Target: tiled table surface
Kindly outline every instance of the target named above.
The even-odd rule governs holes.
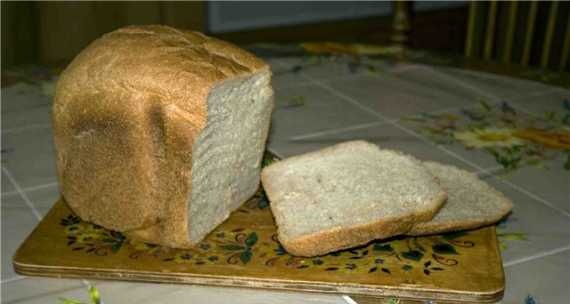
[[[563,100],[570,98],[570,91],[532,82],[460,70],[412,64],[390,64],[376,61],[377,72],[350,69],[341,61],[331,61],[290,74],[291,67],[302,63],[300,58],[269,58],[273,70],[276,99],[269,149],[280,156],[285,157],[316,149],[341,141],[353,139],[366,139],[388,148],[400,149],[419,158],[453,164],[479,174],[514,201],[514,213],[497,229],[502,243],[507,286],[504,303],[559,303],[570,303],[570,171],[564,168],[568,156],[560,151],[540,159],[541,166],[523,166],[506,174],[486,149],[468,149],[459,140],[437,145],[425,130],[442,123],[438,118],[471,115],[466,110],[477,108],[482,100],[492,107],[530,117],[542,117],[550,111],[559,116],[570,113],[570,104],[563,108]],[[19,83],[2,89],[2,284],[2,303],[57,303],[59,297],[87,299],[86,282],[78,280],[23,277],[14,273],[10,262],[13,253],[58,197],[50,116],[51,100],[49,83],[31,85]],[[347,303],[340,296],[208,287],[102,281],[95,281],[106,303],[302,303]],[[424,117],[423,122],[418,125],[409,117]]]

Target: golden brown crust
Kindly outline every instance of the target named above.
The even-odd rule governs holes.
[[[331,252],[365,244],[375,239],[380,239],[406,233],[415,223],[430,221],[443,205],[447,198],[447,193],[442,190],[433,201],[428,204],[432,207],[423,212],[411,214],[405,217],[384,218],[376,222],[347,228],[343,227],[335,228],[292,239],[287,239],[283,237],[283,233],[278,233],[278,239],[285,249],[291,254],[298,256],[316,256],[325,254]],[[271,177],[267,170],[263,170],[261,176],[262,183],[267,193],[275,193],[274,183],[270,182]],[[280,165],[276,163],[271,166]]]
[[[207,97],[213,87],[226,80],[269,69],[263,61],[231,44],[193,32],[181,31],[165,26],[150,25],[126,27],[107,34],[92,43],[78,55],[62,74],[57,85],[53,110],[54,132],[59,180],[62,193],[71,208],[83,219],[113,230],[126,231],[147,241],[177,247],[188,247],[186,208],[191,186],[192,145],[207,122]]]
[[[444,220],[438,219],[437,216],[431,221],[416,223],[412,229],[406,234],[416,236],[423,235],[436,234],[461,230],[473,229],[493,224],[499,221],[512,211],[513,205],[512,201],[505,196],[504,194],[482,181],[480,181],[484,186],[485,192],[493,195],[496,199],[496,203],[494,207],[494,215],[485,217],[473,215],[469,218],[467,217]],[[426,164],[430,164],[450,170],[452,172],[459,172],[464,175],[469,177],[474,180],[479,180],[479,178],[476,174],[458,168],[454,166],[441,164],[436,162],[425,162]]]
[[[375,239],[379,239],[386,238],[407,233],[416,223],[425,222],[430,221],[443,206],[447,198],[447,193],[442,189],[432,201],[427,204],[430,206],[421,212],[411,213],[407,216],[388,218],[382,218],[375,222],[351,227],[338,227],[299,237],[286,239],[285,235],[276,220],[278,228],[278,239],[285,249],[291,254],[299,256],[313,256],[322,255],[327,253],[357,246],[365,244]],[[277,191],[283,181],[279,182],[278,175],[287,165],[287,162],[276,162],[263,169],[261,173],[261,180],[266,193],[272,198],[270,204],[279,204],[280,197],[277,194],[283,191]],[[289,162],[310,155],[318,155],[324,152],[320,150],[288,158]],[[276,208],[272,208],[275,218],[279,217],[278,212]],[[438,184],[440,184],[439,178],[433,177],[434,181]],[[359,141],[354,142],[358,144],[367,144],[367,143]],[[327,149],[334,149],[334,146]]]
[[[447,196],[443,191],[431,204],[432,208],[423,212],[412,214],[404,217],[385,218],[373,223],[347,228],[336,228],[309,235],[291,240],[283,239],[279,233],[279,239],[283,246],[289,253],[299,256],[313,256],[322,255],[331,252],[365,244],[375,239],[381,239],[405,233],[416,223],[430,220],[437,212],[445,200]]]

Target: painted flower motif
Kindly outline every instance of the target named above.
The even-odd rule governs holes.
[[[548,131],[536,129],[524,129],[522,130],[518,130],[513,133],[516,137],[539,144],[543,145],[549,148],[555,149],[566,150],[570,150],[570,131],[562,129],[562,130],[551,131],[551,130]]]
[[[514,131],[510,129],[500,128],[487,128],[485,129],[477,129],[470,131],[462,131],[454,132],[454,137],[470,148],[502,147],[510,147],[524,145],[524,141],[514,136]]]

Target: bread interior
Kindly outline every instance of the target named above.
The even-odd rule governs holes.
[[[273,100],[273,92],[270,85],[270,73],[266,70],[246,77],[227,80],[213,88],[207,100],[208,114],[207,125],[202,131],[193,146],[192,161],[191,193],[188,206],[188,228],[190,242],[195,244],[200,241],[245,201],[253,195],[258,188],[260,167],[267,136]]]

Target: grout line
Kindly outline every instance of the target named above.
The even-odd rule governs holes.
[[[555,206],[546,200],[504,179],[495,177],[499,181],[540,202],[545,205],[569,217],[570,217],[570,213]],[[547,90],[541,91],[530,94],[524,96],[520,96],[516,98],[510,98],[511,101],[525,98],[534,97],[553,92],[558,91],[558,88],[550,88]],[[481,170],[480,174],[481,173],[485,173],[486,170],[460,157],[451,151],[449,151],[443,147],[440,147],[445,151],[466,162]],[[435,72],[441,75],[445,75],[449,79],[453,81],[457,84],[467,87],[466,83],[460,80],[458,80],[443,73],[434,69]],[[514,107],[528,115],[535,116],[533,113],[528,111],[519,105],[517,104],[510,104]],[[495,102],[501,100],[498,96],[494,96]],[[482,90],[472,87],[482,93],[487,93]]]
[[[464,82],[457,79],[447,74],[437,70],[430,67],[425,67],[436,74],[441,78],[448,79],[446,80],[451,81],[458,85],[478,93],[485,96],[487,98],[489,98],[493,100],[500,99],[496,95],[489,93],[484,90],[480,89],[480,88]]]
[[[547,206],[563,214],[568,217],[570,217],[570,213],[552,204],[546,200],[540,197],[513,183],[502,178],[496,177],[494,178],[505,184],[513,188],[537,201],[538,201]]]
[[[14,187],[26,204],[30,209],[33,214],[37,219],[39,222],[42,218],[42,216],[37,210],[34,206],[32,202],[16,181],[10,172],[3,166],[2,165],[2,170],[3,172],[12,184]]]
[[[353,80],[359,77],[378,77],[378,74],[363,73],[353,73],[348,72],[341,74],[341,73],[328,77],[324,77],[320,79],[325,82],[330,82],[344,80]],[[385,73],[390,73],[396,75],[404,74],[408,72],[424,68],[422,65],[413,64],[415,65],[408,65],[404,68],[400,67],[385,67],[388,69]],[[276,91],[285,89],[296,88],[305,86],[310,85],[310,83],[302,82],[293,82],[292,84],[282,85],[274,88]],[[282,68],[290,69],[291,67],[281,62],[274,62]],[[301,71],[294,75],[303,76],[307,74]],[[280,75],[278,74],[273,76],[279,77]],[[379,74],[384,74],[381,71]]]
[[[383,120],[397,128],[415,137],[422,141],[427,143],[433,146],[433,143],[419,134],[395,122],[388,119],[384,116],[369,108],[361,104],[354,99],[320,82],[309,77],[306,78],[323,88],[331,92],[344,99],[350,103],[371,114]],[[469,165],[478,170],[482,170],[484,169],[475,164],[467,160],[446,148],[440,145],[434,145],[439,149],[447,153],[457,159]]]
[[[2,166],[2,170],[3,172],[12,184],[18,193],[19,193],[26,204],[37,219],[39,222],[42,218],[42,217],[26,194],[19,185],[14,178],[9,170]],[[82,284],[87,287],[91,285],[90,284],[87,280],[83,279],[81,279]]]
[[[286,158],[282,155],[282,154],[278,152],[274,149],[270,147],[269,148],[269,144],[266,149],[267,150],[276,156],[280,159]]]
[[[42,184],[40,185],[28,187],[21,189],[25,192],[32,192],[34,191],[52,187],[57,186],[58,186],[58,182],[54,182],[52,183]],[[20,193],[16,190],[12,190],[14,191],[3,192],[1,196],[4,197],[15,195]]]
[[[324,135],[328,135],[356,130],[364,129],[368,127],[381,126],[381,125],[398,123],[408,116],[406,116],[396,119],[390,119],[382,121],[368,123],[349,126],[348,127],[331,129],[323,131],[316,132],[299,135],[288,138],[288,140],[297,141],[316,137]],[[473,105],[468,105],[449,107],[427,112],[421,112],[424,114],[438,114],[456,110],[469,109],[477,107],[477,103]]]
[[[379,121],[375,122],[360,124],[341,128],[329,129],[330,130],[321,131],[290,137],[289,140],[295,141],[307,139],[325,135],[329,135],[333,134],[340,133],[357,130],[388,124],[390,122],[384,121]]]
[[[335,94],[361,109],[387,121],[395,127],[431,145],[433,145],[430,141],[414,131],[402,126],[396,122],[389,121],[386,117],[363,105],[354,99],[319,81],[307,76],[303,76],[317,85]],[[536,200],[549,207],[570,217],[569,213],[553,205],[549,202],[522,188],[504,179],[496,178],[501,182]],[[439,149],[459,160],[480,171],[484,171],[485,169],[478,165],[464,158],[452,151],[440,145],[435,145]]]
[[[17,133],[28,130],[30,130],[47,127],[51,127],[51,124],[49,123],[45,123],[47,124],[34,124],[22,127],[18,127],[10,129],[6,129],[2,130],[2,134],[6,134]]]
[[[491,99],[491,102],[496,103],[500,102],[501,98],[492,94],[490,95],[484,91],[476,87],[469,85],[446,74],[436,70],[428,66],[423,66],[419,65],[410,70],[423,69],[428,69],[439,75],[449,79],[460,85],[484,95]],[[311,138],[323,135],[327,135],[360,129],[361,124],[348,127],[317,132],[294,136],[288,139],[294,141]],[[425,112],[427,114],[438,114],[456,110],[476,108],[479,103],[474,103],[471,105],[461,105]],[[298,75],[304,78],[310,80],[310,83],[303,83],[303,85],[317,84],[317,85],[330,91],[330,87],[326,83],[329,79],[321,80],[316,80],[310,76],[301,73]],[[547,90],[536,92],[528,95],[510,98],[511,101],[533,97],[555,92],[561,90],[558,88],[550,88]],[[383,122],[378,123],[378,125],[387,124],[393,124],[402,120],[402,118],[396,119],[389,119],[386,117],[382,116]],[[511,106],[528,115],[535,115],[522,108],[517,104],[515,105],[511,104]],[[372,110],[374,115],[378,117],[377,113],[374,110],[366,108],[365,111],[372,113],[368,110]],[[345,100],[353,98],[345,96]],[[370,123],[370,126],[373,126],[377,123]],[[359,108],[363,109],[360,104],[359,103]],[[339,95],[338,91],[334,94]],[[484,173],[484,170],[479,170],[483,173]],[[460,160],[465,161],[465,159],[461,159]],[[279,64],[283,64],[280,61]]]
[[[484,90],[478,87],[470,85],[464,81],[460,80],[438,70],[434,69],[430,67],[427,67],[433,72],[443,78],[450,80],[459,85],[474,91],[487,97],[491,99],[491,102],[498,103],[507,98],[502,98],[494,94],[488,93]],[[525,99],[533,97],[537,97],[543,95],[551,93],[559,92],[563,89],[556,87],[549,87],[548,89],[537,91],[529,94],[508,98],[508,102],[509,101],[513,101]],[[516,104],[510,103],[510,105],[516,108],[524,113],[528,115],[535,116],[535,114],[520,106],[520,104]]]
[[[485,169],[479,171],[473,172],[475,174],[479,176],[480,177],[486,175],[486,174],[493,175],[498,172],[500,172],[503,167],[503,166],[498,165],[500,166],[496,166]]]
[[[359,304],[356,301],[349,296],[347,295],[342,295],[341,298],[348,304]]]
[[[570,250],[570,245],[567,245],[567,246],[547,251],[536,254],[518,259],[511,261],[507,263],[504,263],[503,267],[509,267],[523,263],[531,261],[537,259],[542,258],[559,253]]]
[[[26,278],[25,276],[15,275],[17,276],[6,279],[2,280],[0,283],[3,284],[12,282],[22,280]]]

